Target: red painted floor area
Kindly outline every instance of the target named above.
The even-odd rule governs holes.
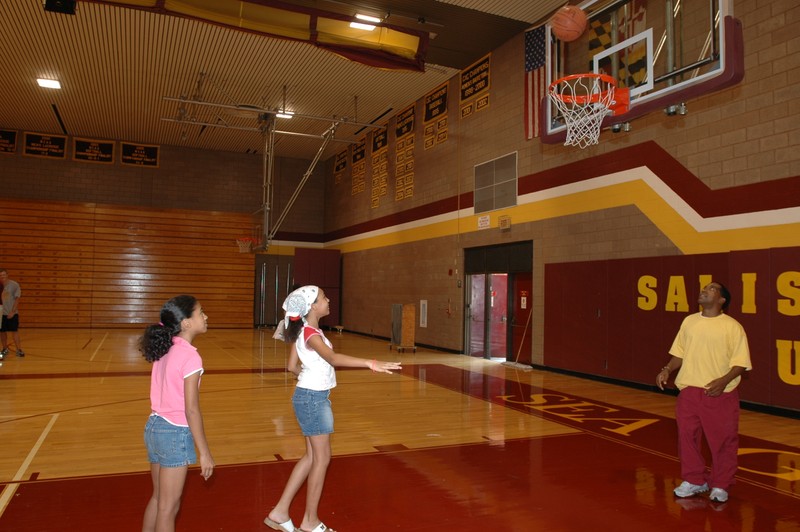
[[[676,457],[674,421],[573,396],[445,366],[413,366],[403,371],[425,381],[582,429],[580,434],[415,450],[391,450],[369,455],[333,457],[319,514],[327,524],[340,532],[402,530],[410,532],[502,530],[506,531],[641,530],[779,531],[800,530],[798,483],[784,482],[779,475],[791,464],[777,463],[773,450],[784,450],[783,456],[800,456],[799,449],[776,448],[775,443],[744,437],[740,447],[765,450],[742,458],[740,479],[726,504],[711,503],[705,496],[679,501],[671,494],[681,475]],[[139,531],[141,515],[150,489],[149,474],[140,474],[21,483],[0,521],[0,530],[20,532],[71,531]],[[294,462],[219,466],[211,482],[204,483],[196,470],[191,470],[177,529],[192,531],[269,531],[262,521],[267,511],[278,498]],[[296,521],[302,513],[303,497],[298,496],[292,511]]]

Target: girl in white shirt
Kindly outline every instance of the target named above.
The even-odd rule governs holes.
[[[285,532],[335,532],[321,522],[318,516],[318,507],[331,454],[330,435],[333,431],[333,415],[329,398],[330,390],[336,386],[335,366],[343,367],[370,368],[373,372],[388,373],[402,368],[399,363],[362,359],[334,352],[331,344],[319,327],[319,319],[329,314],[329,300],[321,289],[312,285],[299,287],[289,295],[283,304],[286,315],[284,323],[286,340],[293,344],[289,356],[288,369],[299,377],[292,400],[296,417],[306,441],[306,452],[295,466],[278,503],[265,519],[265,523],[273,529]],[[296,494],[307,481],[307,494],[305,511],[299,528],[295,528],[289,516],[289,507]]]

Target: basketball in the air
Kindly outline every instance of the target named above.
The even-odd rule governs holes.
[[[564,42],[570,42],[579,38],[585,31],[587,24],[587,17],[583,10],[576,6],[568,5],[559,9],[553,16],[550,21],[550,25],[555,36],[560,40]]]

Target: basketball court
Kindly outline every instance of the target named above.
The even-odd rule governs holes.
[[[500,363],[533,352],[527,323],[508,324],[505,314],[494,317],[485,302],[508,293],[507,274],[474,272],[465,266],[464,356],[411,344],[412,349],[393,349],[385,340],[349,332],[327,333],[336,351],[364,358],[401,361],[404,369],[393,376],[340,368],[332,397],[336,431],[332,438],[333,455],[320,507],[321,520],[339,532],[402,530],[411,532],[500,530],[509,531],[639,530],[800,531],[800,420],[747,410],[741,412],[738,479],[726,503],[711,502],[706,494],[679,500],[672,490],[681,483],[674,412],[676,391],[658,392],[654,386],[622,386],[561,372]],[[142,434],[149,409],[150,366],[136,349],[140,329],[25,329],[25,349],[34,356],[4,359],[0,376],[0,532],[138,531],[152,485]],[[548,24],[541,29],[545,90],[536,102],[539,137],[544,144],[569,144],[575,151],[595,145],[602,131],[625,135],[654,112],[683,117],[699,99],[713,102],[716,92],[741,82],[744,72],[742,26],[733,16],[731,0],[587,0],[579,6],[590,13],[580,33]],[[293,284],[275,268],[274,285],[259,285],[264,311],[253,329],[214,329],[214,316],[209,316],[209,332],[195,339],[205,367],[200,398],[207,438],[216,463],[213,478],[204,482],[196,466],[190,469],[176,528],[193,531],[267,531],[263,521],[306,448],[290,405],[295,378],[285,370],[289,348],[273,339],[270,327],[279,312],[278,292]],[[252,234],[236,239],[237,252],[266,251],[286,213],[269,220],[274,190],[265,186],[262,208],[254,215]],[[534,275],[525,270],[523,310],[532,315]],[[291,508],[295,524],[302,514],[305,496],[302,489]],[[264,183],[271,183],[271,160],[265,166]],[[276,255],[258,254],[261,268]],[[266,294],[275,294],[275,304],[266,309]],[[314,168],[315,158],[297,191]]]
[[[329,333],[337,352],[404,362],[401,374],[381,375],[359,370],[338,370],[339,385],[332,394],[336,424],[332,460],[320,509],[323,522],[339,531],[528,530],[798,530],[798,473],[800,421],[744,411],[741,417],[740,471],[727,504],[710,503],[706,496],[676,500],[671,491],[680,481],[673,413],[675,396],[611,385],[544,371],[522,371],[491,361],[418,349],[415,353],[390,351],[385,341]],[[149,411],[149,366],[135,349],[138,330],[51,331],[27,330],[26,347],[37,356],[5,361],[0,379],[4,407],[0,430],[5,452],[0,459],[0,530],[37,532],[73,530],[138,530],[151,485],[141,431]],[[204,483],[197,468],[191,468],[177,525],[183,531],[261,531],[263,518],[278,496],[304,445],[289,404],[294,382],[284,370],[286,347],[272,339],[270,330],[214,330],[211,316],[209,332],[195,341],[205,362],[201,396],[207,435],[217,466],[212,480]],[[303,509],[303,491],[291,509],[296,522]]]

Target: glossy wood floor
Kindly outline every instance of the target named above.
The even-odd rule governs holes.
[[[742,411],[740,472],[727,504],[710,503],[706,496],[676,501],[671,490],[680,482],[672,395],[626,388],[547,372],[518,370],[495,362],[427,351],[396,353],[383,341],[332,332],[330,336],[337,351],[370,358],[402,360],[402,374],[386,376],[363,370],[338,370],[339,385],[332,394],[335,418],[334,453],[320,509],[322,519],[340,532],[392,530],[416,531],[729,530],[757,531],[800,530],[800,420]],[[9,354],[0,368],[0,531],[137,531],[151,489],[141,431],[149,411],[149,367],[136,350],[137,330],[23,330],[25,359]],[[275,503],[304,444],[289,404],[294,382],[284,370],[287,347],[271,339],[271,331],[212,330],[195,341],[206,364],[200,393],[208,437],[217,465],[213,479],[206,483],[191,469],[178,522],[179,531],[263,531],[264,514]],[[302,515],[303,492],[291,511],[296,523]]]

